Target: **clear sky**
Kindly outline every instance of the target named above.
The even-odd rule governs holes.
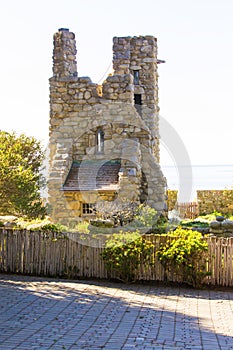
[[[0,0],[0,23],[1,35],[0,76],[1,118],[0,129],[7,131],[13,130],[38,138],[46,144],[48,140],[49,100],[49,87],[48,80],[52,75],[52,63],[53,33],[62,27],[68,28],[76,34],[78,71],[79,76],[90,76],[93,82],[99,82],[109,69],[112,58],[112,36],[155,35],[158,39],[159,57],[167,62],[159,66],[159,91],[161,116],[172,125],[183,142],[193,164],[232,164],[233,114],[233,0],[125,0],[42,0],[38,1],[26,0]],[[170,159],[162,149],[162,162],[166,163]]]

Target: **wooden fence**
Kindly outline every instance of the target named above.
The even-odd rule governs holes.
[[[191,203],[180,203],[176,204],[175,210],[176,208],[179,214],[179,217],[183,219],[193,219],[197,218],[199,214],[199,210],[198,203],[194,202],[189,202]]]
[[[107,278],[108,276],[101,255],[106,237],[105,235],[94,237],[86,235],[86,238],[74,233],[70,234],[61,235],[54,233],[49,233],[33,231],[4,229],[0,229],[0,272],[5,273],[16,273],[41,276],[65,277],[74,279],[81,278]],[[204,239],[208,242],[209,248],[209,258],[205,269],[211,274],[205,279],[207,284],[222,286],[233,286],[233,238],[226,238],[208,237]],[[146,238],[155,245],[153,255],[156,261],[155,266],[146,269],[142,265],[138,276],[138,280],[164,281],[164,270],[160,263],[156,260],[156,251],[161,243],[164,242],[165,237],[158,235],[146,235]],[[169,281],[180,282],[175,275],[169,275]]]

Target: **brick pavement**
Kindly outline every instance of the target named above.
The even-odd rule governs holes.
[[[73,349],[99,349],[116,350],[120,349],[129,350],[135,349],[158,350],[163,349],[222,350],[233,349],[233,292],[197,290],[146,285],[124,285],[107,282],[97,282],[69,281],[31,277],[7,275],[0,275],[0,350],[13,349],[25,350],[30,349]]]

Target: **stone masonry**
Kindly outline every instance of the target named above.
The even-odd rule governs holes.
[[[113,74],[108,76],[101,86],[92,82],[89,77],[78,77],[77,71],[75,34],[62,27],[54,36],[53,67],[53,76],[50,80],[50,169],[48,185],[51,210],[51,216],[54,221],[67,224],[74,223],[92,216],[91,206],[99,200],[113,200],[117,197],[140,202],[146,202],[160,213],[164,208],[166,182],[159,166],[159,124],[157,54],[157,39],[151,36],[127,37],[114,37],[113,42]],[[119,180],[111,184],[111,178]],[[101,181],[96,179],[101,172]],[[101,169],[107,169],[105,173]]]

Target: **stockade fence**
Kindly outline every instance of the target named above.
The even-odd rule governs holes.
[[[106,235],[98,235],[94,237],[90,234],[85,236],[75,233],[57,234],[59,233],[6,229],[0,229],[0,273],[13,273],[29,275],[52,277],[59,277],[75,279],[82,278],[97,278],[104,279],[110,277],[114,278],[114,274],[109,275],[105,268],[101,253],[103,252]],[[206,270],[210,274],[205,280],[206,284],[222,286],[233,286],[233,238],[204,237],[209,246],[208,260],[206,264]],[[152,256],[155,260],[155,264],[147,269],[142,265],[138,274],[138,280],[157,281],[165,281],[164,269],[157,259],[156,251],[161,243],[165,241],[166,237],[158,235],[154,235],[146,234],[146,239],[152,242],[155,247]],[[183,282],[176,276],[171,273],[168,277],[168,281],[179,282]]]
[[[187,219],[193,219],[197,218],[199,214],[199,210],[198,203],[196,202],[190,202],[184,203],[181,202],[177,203],[175,208],[178,212],[180,218]]]

